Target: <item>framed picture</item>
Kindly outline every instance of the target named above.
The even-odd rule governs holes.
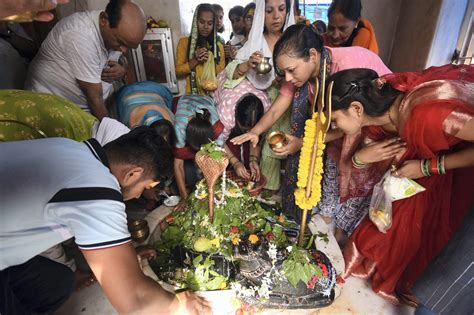
[[[151,28],[153,29],[148,29],[144,39],[140,46],[136,49],[131,49],[131,54],[135,75],[137,81],[144,81],[149,80],[164,84],[166,84],[171,91],[176,94],[179,93],[175,70],[173,46],[171,36],[171,30],[168,28]]]

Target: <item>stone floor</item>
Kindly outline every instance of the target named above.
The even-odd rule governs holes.
[[[367,281],[352,277],[347,280],[340,289],[340,294],[330,306],[321,309],[303,310],[268,310],[260,312],[260,314],[316,314],[320,315],[327,314],[359,314],[408,315],[414,314],[414,310],[406,306],[394,306],[377,295],[371,290],[370,285]],[[107,315],[116,313],[108,301],[99,285],[96,283],[90,287],[86,288],[74,293],[71,297],[56,313],[58,315],[74,315],[79,314],[83,315],[94,314]],[[335,241],[334,237],[330,237],[330,242],[327,244],[316,243],[319,249],[326,253],[333,263],[338,272],[342,272],[344,265],[341,252]],[[206,296],[213,304],[214,314],[232,314],[234,313],[229,305],[227,296],[231,293],[219,291],[221,292],[207,293]],[[158,223],[171,211],[166,207],[162,206],[154,210],[146,217],[151,231],[156,231],[151,234],[149,240],[151,244],[158,236],[159,232]],[[325,229],[323,221],[319,220],[317,222],[313,220],[308,224],[311,231],[321,230]]]

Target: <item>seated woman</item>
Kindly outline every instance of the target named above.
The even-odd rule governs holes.
[[[409,289],[431,261],[447,243],[473,204],[472,181],[474,177],[474,66],[447,65],[440,67],[433,67],[421,72],[412,72],[387,75],[381,78],[372,70],[356,69],[338,72],[328,80],[334,82],[332,97],[332,125],[344,131],[350,141],[346,142],[341,154],[341,195],[364,193],[372,188],[366,183],[378,181],[384,173],[393,165],[397,168],[391,173],[395,176],[411,178],[424,187],[426,191],[392,203],[392,227],[385,233],[379,232],[376,226],[367,218],[356,228],[345,249],[346,276],[353,275],[371,280],[373,290],[393,303],[407,302],[415,307],[416,301]],[[384,160],[384,154],[372,146],[368,146],[358,151],[360,131],[374,141],[382,141],[396,136],[406,142],[406,151],[396,159]],[[363,174],[372,176],[358,176],[361,166],[353,167],[350,157],[355,153],[363,167]]]
[[[124,124],[131,128],[145,125],[154,128],[170,145],[174,146],[174,115],[172,112],[172,104],[173,96],[170,90],[164,85],[151,81],[144,81],[124,86],[117,93],[116,99],[118,118]]]
[[[195,94],[205,95],[206,91],[201,87],[200,82],[203,71],[203,64],[209,59],[209,52],[212,52],[215,64],[215,69],[216,75],[225,68],[225,55],[223,45],[217,40],[216,29],[216,21],[215,14],[210,4],[205,3],[197,6],[193,19],[190,36],[181,38],[178,43],[176,54],[176,63],[175,70],[178,78],[186,78],[186,94]]]
[[[215,140],[217,145],[222,146],[224,145],[223,125],[220,121],[214,100],[210,96],[190,95],[185,95],[180,98],[177,104],[174,130],[175,128],[176,142],[174,152],[174,170],[175,178],[181,198],[181,200],[176,209],[184,209],[188,193],[187,186],[191,189],[194,187],[198,179],[196,166],[194,164],[194,159],[201,146]]]
[[[342,47],[359,46],[370,50],[377,54],[378,54],[379,50],[374,30],[372,24],[367,20],[361,17],[361,13],[362,7],[361,0],[333,0],[328,10],[328,20],[327,32],[323,34],[324,44],[330,47]]]

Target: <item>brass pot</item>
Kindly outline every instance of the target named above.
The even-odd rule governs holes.
[[[149,235],[150,231],[146,220],[140,219],[138,220],[129,220],[128,223],[128,228],[131,235],[132,240],[139,243],[144,241],[145,240],[146,240]]]
[[[282,147],[287,144],[285,133],[281,131],[274,131],[267,135],[267,141],[271,149],[281,148]]]
[[[272,67],[269,61],[271,59],[268,57],[263,57],[262,61],[258,64],[256,68],[256,72],[257,74],[262,75],[269,73],[272,69]]]

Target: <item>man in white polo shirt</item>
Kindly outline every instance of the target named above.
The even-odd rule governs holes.
[[[46,313],[54,311],[67,299],[74,287],[74,277],[72,271],[63,265],[38,255],[47,248],[73,237],[112,304],[121,313],[173,313],[181,309],[191,312],[208,311],[208,303],[188,292],[175,295],[165,291],[155,282],[141,273],[127,227],[124,200],[135,198],[171,174],[173,157],[170,147],[151,127],[139,127],[102,147],[94,138],[83,143],[63,138],[56,138],[0,143],[0,217],[0,314]]]
[[[60,20],[48,35],[37,55],[29,67],[26,83],[26,89],[58,95],[70,100],[85,110],[90,112],[99,119],[109,115],[104,101],[112,92],[112,82],[119,79],[125,75],[126,69],[117,62],[116,57],[111,57],[118,52],[125,52],[130,48],[136,48],[143,40],[146,28],[145,16],[141,8],[131,1],[123,0],[111,0],[104,11],[79,12]]]

